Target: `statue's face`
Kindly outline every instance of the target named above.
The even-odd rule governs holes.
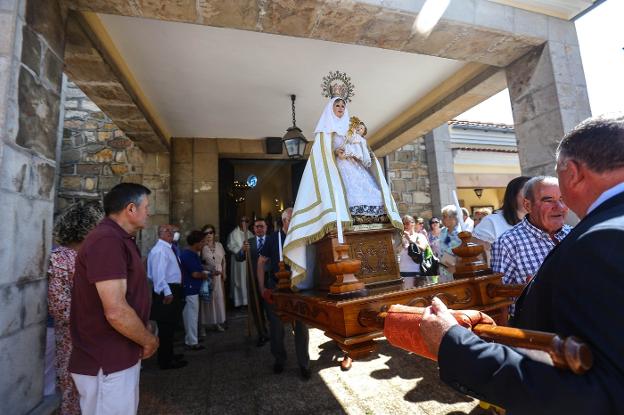
[[[345,109],[345,102],[339,99],[334,102],[333,107],[333,112],[336,117],[340,118],[344,115]]]
[[[365,136],[366,132],[366,127],[363,125],[365,124],[359,124],[356,129],[356,133],[363,137]]]

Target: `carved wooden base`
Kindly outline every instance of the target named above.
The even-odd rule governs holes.
[[[358,360],[363,359],[367,357],[376,351],[376,345],[374,341],[370,340],[368,341],[352,345],[341,344],[338,342],[336,342],[341,349],[345,354],[341,363],[341,370],[345,371],[349,370],[352,366],[353,360]]]
[[[357,260],[360,264],[359,269],[352,274],[367,287],[391,282],[400,283],[399,268],[393,248],[392,237],[396,232],[394,228],[377,225],[377,227],[362,225],[344,233],[345,242],[344,246],[348,246],[348,257],[352,260]],[[342,254],[335,251],[339,245],[336,234],[331,233],[316,243],[316,255],[319,266],[319,277],[317,289],[330,291],[330,286],[336,282],[336,278],[326,266],[339,260]]]
[[[326,291],[313,290],[294,293],[279,291],[274,292],[273,297],[277,312],[281,316],[299,320],[311,326],[325,331],[325,335],[334,340],[345,353],[347,358],[341,367],[348,368],[351,360],[360,359],[375,351],[374,339],[383,337],[383,331],[367,328],[358,321],[359,311],[364,310],[373,310],[377,312],[384,306],[399,304],[418,306],[428,306],[435,295],[453,309],[473,309],[480,310],[490,315],[498,324],[505,325],[507,321],[507,309],[512,300],[502,295],[500,291],[493,289],[491,284],[501,284],[502,274],[489,274],[489,275],[415,287],[406,284],[373,288],[369,288],[368,296],[349,299],[332,299]]]
[[[353,362],[352,358],[347,355],[346,354],[343,358],[343,359],[340,364],[341,368],[341,370],[346,371],[350,370],[352,366],[352,362]]]

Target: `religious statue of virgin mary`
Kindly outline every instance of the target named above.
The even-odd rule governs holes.
[[[315,258],[309,258],[307,247],[338,227],[347,230],[352,229],[354,224],[375,223],[388,223],[399,230],[403,229],[401,219],[380,165],[377,159],[368,147],[364,138],[356,131],[360,123],[357,119],[350,123],[347,105],[353,95],[353,87],[347,74],[336,71],[325,77],[323,81],[324,96],[330,99],[322,113],[315,129],[315,139],[302,178],[284,246],[284,260],[292,269],[291,285],[296,286],[304,280],[311,281],[311,276],[306,277],[307,264]],[[299,288],[309,288],[312,284],[308,282]]]

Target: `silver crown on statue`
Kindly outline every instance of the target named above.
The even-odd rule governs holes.
[[[346,102],[350,102],[352,97],[354,96],[354,86],[351,82],[351,78],[344,72],[336,71],[331,72],[323,78],[321,86],[322,90],[322,95],[327,98],[339,97]]]

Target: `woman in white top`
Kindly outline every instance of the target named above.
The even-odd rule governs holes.
[[[429,245],[426,237],[415,230],[415,226],[416,222],[413,216],[409,215],[404,215],[402,221],[403,221],[404,231],[402,237],[402,243],[399,258],[399,265],[400,275],[403,277],[421,277],[421,271],[420,264],[416,263],[408,254],[408,250],[410,243],[415,243],[424,252]]]
[[[531,178],[526,176],[519,176],[510,181],[506,188],[502,208],[494,213],[483,218],[475,228],[472,234],[474,242],[483,245],[485,249],[488,265],[490,261],[491,244],[506,231],[510,229],[522,220],[527,213],[523,206],[524,193],[523,190],[524,184]]]
[[[455,269],[456,257],[452,249],[460,245],[461,241],[458,236],[460,229],[458,223],[458,212],[455,205],[448,205],[442,208],[442,222],[444,226],[440,233],[439,244],[440,258],[439,277],[438,282],[445,282],[453,281]],[[459,214],[463,214],[460,210]]]

